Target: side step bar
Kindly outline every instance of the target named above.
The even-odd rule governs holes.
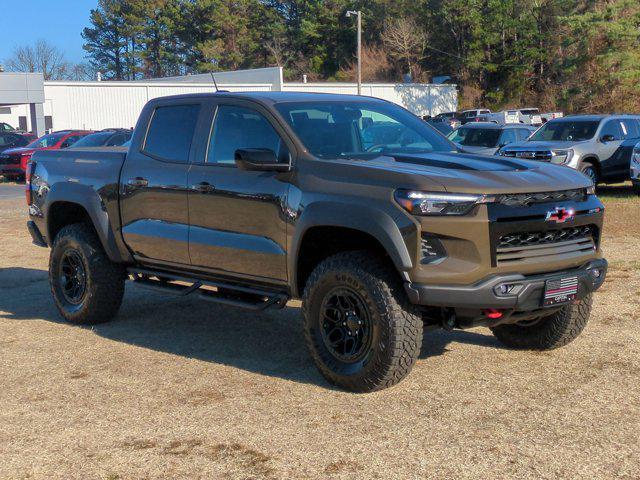
[[[216,303],[257,311],[273,308],[282,309],[288,301],[288,296],[284,294],[250,287],[241,286],[229,283],[192,278],[159,271],[141,268],[129,268],[127,270],[134,283],[142,287],[179,296],[186,296],[196,293],[199,298]]]

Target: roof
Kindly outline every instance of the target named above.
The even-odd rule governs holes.
[[[599,121],[606,118],[640,118],[640,115],[634,114],[582,114],[570,115],[550,120],[555,122],[562,121],[580,120],[589,121]]]
[[[269,103],[299,102],[312,101],[374,101],[385,102],[385,100],[373,97],[342,94],[325,93],[293,92],[264,91],[244,92],[229,92],[217,91],[219,92],[196,93],[159,97],[155,100],[169,99],[208,98],[238,98],[253,99]]]

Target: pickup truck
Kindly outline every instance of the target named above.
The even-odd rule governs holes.
[[[36,245],[51,247],[49,276],[54,302],[62,316],[73,324],[89,324],[113,319],[122,303],[126,280],[143,287],[256,311],[284,307],[290,298],[302,298],[303,334],[314,363],[331,384],[362,393],[391,386],[406,376],[420,355],[424,327],[452,329],[486,326],[508,347],[544,350],[566,345],[584,329],[591,312],[592,294],[603,283],[607,268],[600,245],[604,211],[589,179],[574,170],[548,164],[464,153],[422,120],[395,104],[369,97],[286,92],[218,93],[152,99],[143,109],[129,147],[43,151],[33,154],[27,177],[28,228]]]

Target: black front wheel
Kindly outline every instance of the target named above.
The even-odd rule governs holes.
[[[584,163],[579,167],[579,171],[589,178],[592,182],[594,186],[597,186],[598,182],[598,175],[596,169],[593,164],[589,163]]]
[[[94,324],[104,322],[112,318],[118,311],[124,294],[125,272],[123,267],[110,261],[94,231],[88,224],[74,224],[65,227],[57,234],[50,254],[49,275],[51,289],[56,306],[61,314],[67,321],[77,324]]]
[[[408,300],[401,281],[391,267],[371,253],[362,251],[340,253],[328,258],[318,265],[308,280],[303,297],[304,330],[306,342],[314,362],[324,377],[331,383],[351,391],[365,392],[383,389],[399,382],[409,373],[419,354],[422,340],[422,318]]]

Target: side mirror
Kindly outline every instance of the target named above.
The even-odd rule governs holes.
[[[252,149],[239,149],[235,151],[235,163],[240,170],[251,171],[268,171],[285,172],[290,170],[290,164],[278,162],[275,152],[269,149],[250,148]]]
[[[615,141],[616,140],[614,136],[609,134],[605,134],[607,135],[603,135],[600,139],[602,143],[606,143],[608,142]]]

